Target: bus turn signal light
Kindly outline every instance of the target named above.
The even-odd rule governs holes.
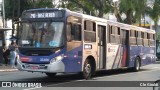
[[[20,60],[23,61],[29,61],[29,58],[27,57],[21,57]]]

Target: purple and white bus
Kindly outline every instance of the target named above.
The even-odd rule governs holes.
[[[143,28],[135,26],[111,21],[104,19],[83,14],[64,9],[58,9],[47,8],[43,9],[35,9],[27,10],[22,13],[19,34],[19,55],[20,59],[18,61],[18,69],[20,70],[34,72],[41,72],[45,73],[50,77],[56,76],[56,73],[82,73],[85,79],[90,78],[95,71],[100,70],[107,70],[123,68],[133,68],[133,70],[138,71],[141,66],[150,64],[155,62],[156,57],[155,36],[155,31],[153,30]]]

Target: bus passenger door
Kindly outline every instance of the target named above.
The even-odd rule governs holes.
[[[129,57],[129,48],[130,50],[129,45],[129,32],[130,31],[126,30],[121,29],[121,40],[122,38],[121,47],[121,56],[122,58],[121,63],[121,67],[126,67],[127,66],[129,62],[128,63]]]
[[[101,69],[105,69],[106,67],[106,26],[98,25],[98,40],[99,38],[98,44],[98,48],[99,52],[98,50],[99,54],[98,53],[99,56],[99,68]]]

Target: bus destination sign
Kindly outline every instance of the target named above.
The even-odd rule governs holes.
[[[31,11],[33,12],[27,11],[29,12],[24,12],[22,15],[23,20],[24,19],[31,18],[35,19],[33,18],[55,18],[62,17],[62,11]]]
[[[55,17],[55,13],[51,12],[53,13],[36,13],[30,14],[30,18],[50,18]]]

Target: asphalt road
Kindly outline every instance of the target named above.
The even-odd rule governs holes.
[[[146,87],[145,85],[151,81],[155,82],[156,81],[160,79],[160,64],[150,64],[152,65],[143,66],[139,72],[133,72],[129,70],[124,69],[119,70],[105,71],[98,71],[94,77],[90,80],[87,80],[87,81],[82,78],[77,74],[58,74],[57,76],[53,78],[49,78],[43,73],[33,73],[20,71],[8,72],[0,72],[0,81],[10,81],[14,82],[19,81],[22,83],[27,83],[25,82],[33,83],[35,82],[39,84],[42,84],[42,87],[34,88],[36,87],[28,87],[22,88],[16,87],[12,88],[4,87],[2,88],[1,86],[0,90],[45,90],[43,89],[50,90],[76,90],[86,89],[89,90],[97,90],[99,89],[104,90],[108,89],[106,90],[153,90],[153,87]]]

